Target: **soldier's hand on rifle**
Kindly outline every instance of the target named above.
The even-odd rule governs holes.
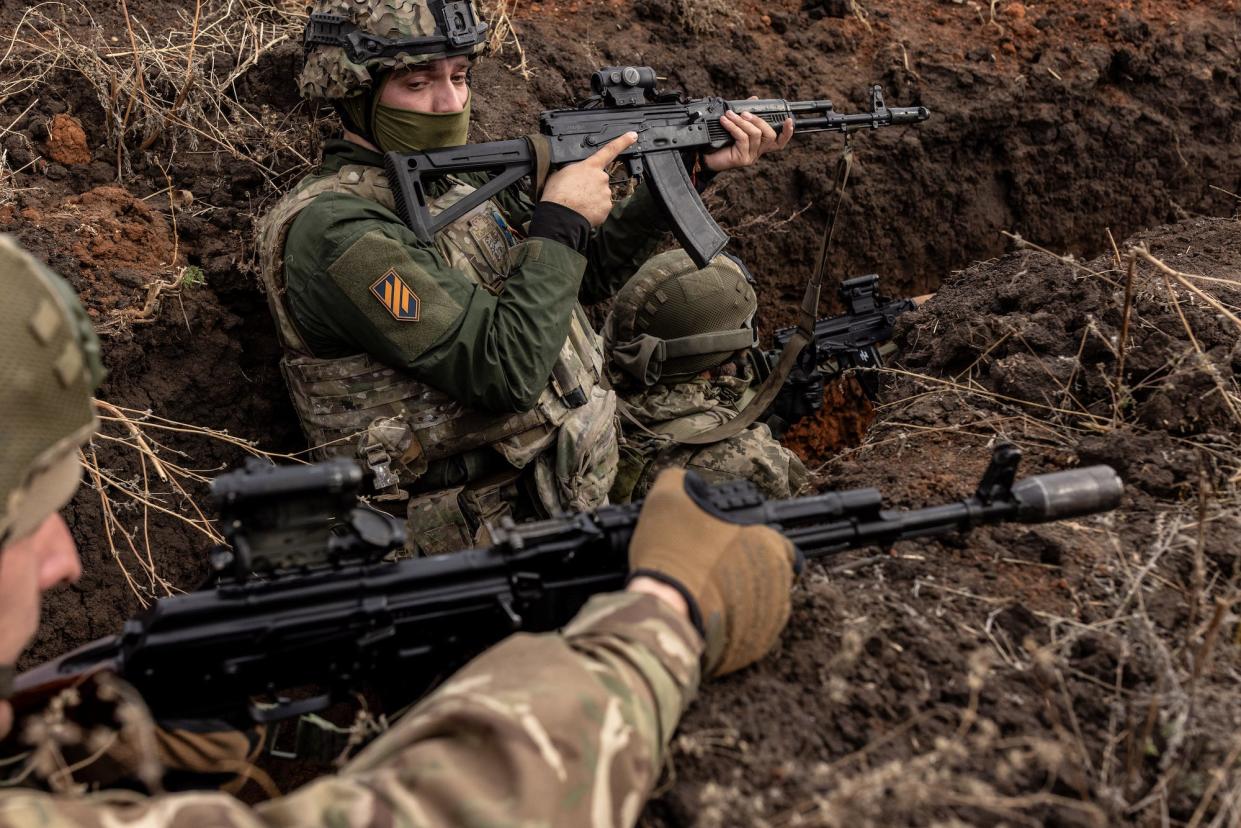
[[[793,137],[794,126],[792,118],[785,120],[779,135],[766,121],[750,113],[738,113],[730,110],[721,118],[720,123],[733,138],[734,144],[703,156],[703,163],[710,171],[717,172],[753,165],[760,157],[768,152],[783,149]]]
[[[801,557],[791,542],[774,530],[760,524],[739,525],[716,511],[706,499],[708,488],[699,477],[676,468],[660,475],[646,499],[630,544],[631,589],[638,588],[648,578],[675,589],[685,600],[691,620],[706,639],[703,673],[710,678],[738,670],[758,660],[773,647],[789,616],[791,584],[795,573],[801,569]]]
[[[623,151],[636,142],[638,137],[636,132],[628,132],[601,147],[594,155],[581,161],[567,165],[550,176],[545,184],[542,200],[556,203],[573,210],[581,215],[594,227],[602,225],[612,210],[612,196],[607,169]]]

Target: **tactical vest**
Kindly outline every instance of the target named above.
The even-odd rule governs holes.
[[[531,412],[496,414],[471,410],[446,393],[363,354],[329,360],[313,356],[295,325],[285,297],[284,246],[295,217],[322,193],[339,192],[370,200],[392,210],[395,202],[382,168],[348,164],[335,174],[304,180],[263,218],[258,229],[262,282],[284,351],[281,368],[304,431],[316,457],[362,453],[376,471],[377,488],[395,483],[385,468],[390,458],[401,471],[400,484],[409,485],[431,463],[484,447],[495,449],[513,468],[522,469],[541,457],[535,471],[536,489],[545,509],[587,510],[603,504],[615,473],[617,452],[614,393],[601,385],[602,345],[580,306],[575,306],[571,328],[552,377]],[[524,252],[496,203],[488,201],[468,212],[436,235],[436,246],[448,263],[487,290],[497,294]],[[442,212],[475,189],[454,179],[451,188],[429,206],[433,215]],[[368,439],[393,431],[375,424],[400,425],[391,439]]]

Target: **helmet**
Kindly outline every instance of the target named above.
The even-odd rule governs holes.
[[[726,362],[734,353],[756,345],[757,336],[752,323],[758,305],[750,274],[738,260],[726,255],[717,256],[704,268],[699,270],[681,248],[657,255],[648,260],[617,294],[605,326],[605,346],[612,369],[646,386],[685,379]]]
[[[472,0],[314,0],[303,37],[306,59],[299,81],[302,97],[335,100],[362,94],[375,87],[377,76],[385,71],[400,67],[410,67],[453,56],[475,56],[485,48],[487,25],[476,16]]]
[[[66,282],[22,250],[11,238],[0,234],[0,282],[4,287],[5,302],[0,303],[0,430],[0,547],[33,531],[49,515],[63,507],[74,494],[81,474],[76,450],[87,441],[98,425],[90,398],[104,376],[99,344],[91,323],[72,288]]]

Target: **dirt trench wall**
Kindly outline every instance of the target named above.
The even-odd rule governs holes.
[[[609,63],[649,63],[691,95],[832,97],[843,112],[865,108],[868,83],[883,83],[890,105],[926,104],[935,114],[925,125],[859,136],[849,200],[838,229],[833,277],[879,271],[889,292],[919,292],[935,286],[943,273],[1005,250],[1007,228],[1059,250],[1098,251],[1110,226],[1116,236],[1192,212],[1227,214],[1236,203],[1222,191],[1241,192],[1241,74],[1237,71],[1236,2],[1003,4],[993,20],[975,3],[866,2],[861,17],[839,3],[793,2],[725,7],[698,0],[523,6],[514,25],[532,76],[507,69],[521,58],[514,48],[477,66],[474,141],[505,138],[526,129],[541,108],[567,105],[584,91],[591,69]],[[296,449],[300,438],[276,366],[275,334],[252,275],[252,218],[301,172],[326,132],[299,110],[292,80],[301,53],[294,33],[239,74],[219,103],[237,125],[236,146],[268,167],[268,173],[204,140],[192,150],[173,124],[141,151],[149,133],[128,129],[118,154],[115,113],[102,109],[110,104],[62,64],[36,84],[0,100],[5,160],[0,225],[67,276],[86,297],[102,326],[145,305],[149,283],[193,266],[204,278],[164,298],[153,320],[120,326],[104,335],[110,377],[100,396],[116,404],[230,432],[276,450]],[[761,281],[762,321],[767,328],[788,323],[828,205],[839,136],[811,136],[752,170],[724,176],[707,200]],[[31,657],[46,657],[111,630],[137,606],[101,530],[98,492],[84,490],[71,513],[88,571],[84,583],[48,600],[47,625]],[[82,250],[75,242],[124,228],[139,212],[171,239],[174,212],[176,251],[152,266]],[[155,565],[178,587],[190,587],[204,573],[204,539],[172,520],[151,530]],[[167,439],[196,469],[219,469],[244,457],[240,448],[172,433]],[[96,10],[95,26],[62,14],[59,24],[83,43],[125,35],[125,20],[111,6]],[[127,8],[139,31],[185,28],[184,10],[155,0],[133,0]],[[113,217],[84,214],[71,200],[94,189],[119,184],[146,207],[123,203]],[[132,454],[101,443],[98,459],[122,481],[138,481],[142,472]],[[219,53],[202,70],[228,74],[235,58]],[[0,30],[13,30],[23,9],[0,9]],[[142,533],[141,509],[121,514],[129,530]],[[2,65],[4,83],[19,76],[21,63]],[[188,504],[170,494],[160,503],[184,511]],[[81,136],[62,116],[79,121]]]
[[[815,2],[771,4],[718,20],[719,32],[687,36],[678,29],[678,10],[696,3],[635,3],[632,13],[595,3],[558,17],[553,3],[519,21],[518,28],[535,74],[527,107],[563,105],[595,65],[642,60],[668,76],[668,85],[698,95],[831,98],[841,112],[867,109],[869,83],[883,84],[889,105],[925,105],[934,115],[920,126],[858,134],[849,200],[838,229],[836,277],[879,271],[889,291],[918,293],[933,289],[945,272],[1008,250],[1004,229],[1059,250],[1091,255],[1107,246],[1106,228],[1117,238],[1196,213],[1229,215],[1237,201],[1210,185],[1235,193],[1241,180],[1241,84],[1234,4],[1003,4],[993,22],[982,22],[977,5],[934,2],[865,3],[867,22]],[[793,148],[753,169],[722,178],[709,202],[764,285],[763,312],[768,324],[788,324],[790,304],[815,252],[831,194],[840,136],[818,135],[799,139]],[[492,95],[478,104],[479,122],[492,137],[507,134],[513,113]],[[517,77],[495,77],[495,65],[479,77],[520,99]]]

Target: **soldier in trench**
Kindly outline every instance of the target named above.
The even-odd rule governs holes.
[[[466,143],[472,105],[471,68],[483,49],[486,29],[470,0],[317,0],[308,21],[306,62],[298,80],[304,98],[332,103],[343,124],[343,136],[327,144],[321,166],[265,215],[258,232],[263,281],[285,354],[281,366],[306,437],[319,455],[359,453],[374,474],[379,497],[408,514],[411,553],[434,554],[487,542],[486,524],[506,515],[521,519],[593,508],[605,502],[617,470],[616,398],[603,384],[601,346],[580,305],[609,297],[635,272],[665,233],[665,218],[645,184],[614,205],[606,168],[637,134],[621,135],[592,157],[551,174],[538,204],[515,186],[446,227],[430,245],[421,243],[397,216],[382,165],[382,152],[429,149]],[[783,148],[793,134],[790,120],[779,134],[755,116],[729,114],[722,123],[736,143],[690,161],[699,188],[717,173],[753,164],[765,153]],[[465,175],[435,182],[432,212],[446,208],[482,183],[483,178]]]
[[[809,474],[798,456],[778,442],[764,423],[754,423],[736,435],[704,445],[685,444],[684,440],[703,434],[736,417],[752,399],[759,384],[756,357],[757,335],[753,322],[758,305],[750,274],[739,262],[723,254],[699,270],[683,250],[675,249],[650,258],[618,293],[604,326],[606,369],[613,388],[617,391],[622,430],[618,473],[610,495],[614,503],[644,498],[664,468],[688,468],[709,482],[747,479],[772,499],[795,497],[809,486]]]
[[[0,828],[51,826],[275,826],[466,825],[629,826],[635,823],[660,771],[672,733],[702,679],[741,669],[769,651],[787,620],[796,553],[786,538],[761,525],[735,525],[699,505],[698,482],[675,469],[658,478],[647,499],[630,546],[631,576],[625,591],[595,596],[561,633],[511,636],[467,665],[341,770],[282,797],[250,807],[224,792],[204,791],[142,796],[131,790],[54,794],[8,785],[0,788]],[[99,346],[88,318],[68,284],[0,235],[0,276],[7,290],[0,308],[0,497],[0,741],[13,729],[29,748],[56,748],[51,734],[13,722],[10,704],[16,661],[38,627],[40,593],[82,574],[77,549],[60,512],[80,483],[79,450],[97,428],[91,397],[103,374]],[[154,745],[106,743],[149,770],[171,765],[203,771],[248,746],[243,734],[207,734],[163,729]]]

